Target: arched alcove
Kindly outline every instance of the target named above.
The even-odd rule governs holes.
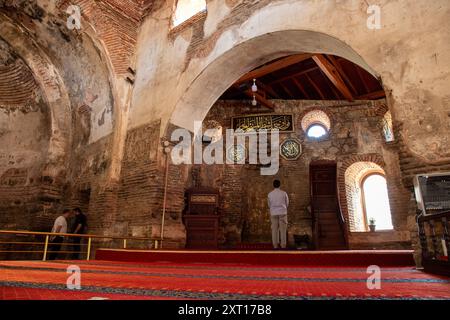
[[[69,149],[72,135],[72,118],[70,101],[63,81],[59,73],[46,54],[37,46],[29,35],[21,30],[4,16],[0,15],[0,26],[2,31],[1,36],[6,43],[13,48],[16,53],[20,56],[30,69],[36,81],[43,93],[43,98],[49,107],[51,132],[50,142],[48,148],[48,154],[47,159],[48,165],[46,174],[57,175],[63,166]]]

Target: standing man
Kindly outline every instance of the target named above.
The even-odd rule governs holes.
[[[67,233],[67,221],[71,215],[71,210],[65,208],[62,215],[55,220],[54,225],[51,232],[54,233],[58,233],[62,234]],[[50,240],[51,244],[49,246],[49,253],[48,260],[54,260],[56,259],[61,248],[61,244],[63,243],[64,237],[57,235],[51,237]]]
[[[74,228],[72,233],[75,234],[84,234],[86,233],[87,225],[87,218],[82,212],[80,208],[75,208],[74,211],[75,215],[75,219]],[[74,237],[73,244],[73,248],[72,259],[76,260],[79,259],[79,255],[81,251],[81,244],[82,238],[80,237]]]
[[[271,220],[272,236],[272,240],[274,249],[278,249],[280,245],[282,249],[286,248],[287,221],[287,211],[289,204],[289,200],[288,196],[286,192],[280,189],[281,184],[279,180],[274,180],[273,184],[274,190],[268,194],[268,203],[270,210]]]

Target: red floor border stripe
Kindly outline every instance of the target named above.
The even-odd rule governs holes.
[[[270,252],[244,252],[190,251],[148,251],[126,250],[97,249],[95,258],[98,260],[104,260],[128,262],[151,262],[166,261],[180,263],[244,263],[256,265],[313,266],[362,266],[377,265],[381,267],[394,266],[414,266],[414,261],[412,251],[388,251],[358,252],[354,251],[332,252],[282,252],[278,253]]]

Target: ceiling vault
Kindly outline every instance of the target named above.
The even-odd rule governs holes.
[[[385,98],[385,94],[379,80],[357,65],[343,58],[330,55],[302,53],[281,58],[274,60],[254,69],[241,77],[222,95],[221,100],[252,100],[254,94],[256,102],[273,110],[271,99],[320,100],[346,100],[351,102],[355,100],[375,100]],[[258,89],[255,94],[251,89],[254,79]]]

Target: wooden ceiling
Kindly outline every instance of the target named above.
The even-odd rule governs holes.
[[[303,100],[377,100],[385,97],[385,93],[379,81],[365,70],[353,63],[343,58],[335,56],[322,54],[298,54],[281,58],[270,62],[251,71],[242,77],[222,95],[221,100],[250,100],[254,97],[251,88],[254,78],[258,87],[255,97],[259,104],[272,108],[270,99]]]

